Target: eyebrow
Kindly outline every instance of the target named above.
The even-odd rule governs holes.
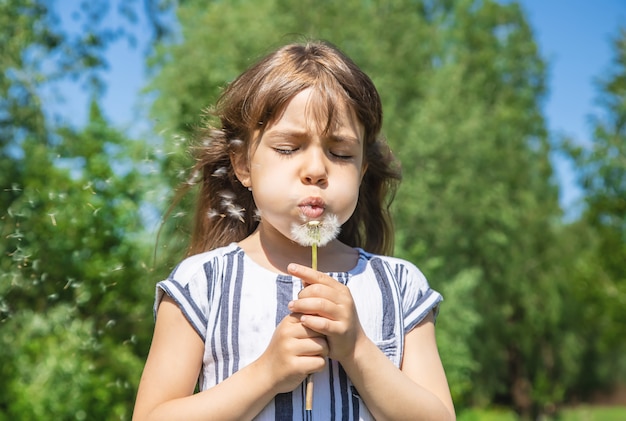
[[[309,137],[308,133],[304,131],[290,130],[269,130],[266,134],[274,138],[283,138],[290,139],[288,138],[308,139]]]
[[[357,136],[348,136],[337,134],[332,134],[328,137],[333,141],[339,143],[355,143],[358,145],[362,144],[361,143],[361,139]]]
[[[283,138],[287,139],[292,138],[307,140],[310,137],[307,131],[291,130],[277,130],[266,133],[270,136],[274,138]],[[335,143],[355,143],[360,146],[361,142],[358,136],[343,135],[335,133],[331,133],[324,137]]]

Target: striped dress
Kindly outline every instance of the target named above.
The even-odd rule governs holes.
[[[266,348],[278,323],[289,313],[287,303],[296,298],[302,287],[301,280],[292,276],[275,273],[255,263],[236,243],[191,257],[178,264],[167,280],[157,283],[155,315],[164,293],[171,296],[206,345],[199,383],[199,390],[209,389],[258,358]],[[420,322],[442,299],[441,295],[430,288],[424,276],[413,264],[401,259],[376,255],[357,249],[359,256],[357,265],[349,272],[333,272],[328,274],[348,287],[353,297],[362,326],[368,336],[396,366],[400,366],[404,344],[404,336]],[[340,364],[330,359],[324,371],[315,374],[313,420],[369,420],[373,418]],[[291,392],[277,395],[254,420],[307,420],[304,406],[304,387],[300,386]]]

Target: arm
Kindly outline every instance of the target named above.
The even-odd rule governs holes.
[[[201,368],[204,351],[204,343],[170,297],[165,296],[159,308],[153,339],[139,387],[133,416],[133,420],[169,420],[174,419],[197,420],[239,420],[250,419],[259,413],[276,394],[291,390],[301,383],[309,372],[319,371],[324,367],[327,350],[326,341],[318,334],[302,326],[298,315],[289,315],[279,324],[269,345],[260,358],[248,366],[243,368],[218,385],[200,393],[192,394]]]
[[[289,272],[300,277],[309,284],[300,294],[300,299],[290,303],[290,309],[304,314],[302,321],[304,325],[327,336],[330,357],[340,362],[372,414],[376,419],[411,420],[455,420],[454,409],[447,382],[438,353],[435,339],[432,313],[418,326],[405,336],[405,351],[401,369],[397,368],[365,334],[360,324],[349,289],[324,274],[302,266],[292,265]]]
[[[433,317],[431,312],[422,323],[405,336],[405,349],[401,370],[397,369],[393,364],[379,349],[376,345],[363,335],[355,346],[353,357],[342,360],[343,366],[361,396],[376,419],[411,420],[450,420],[455,419],[453,404],[445,375],[439,356],[435,340]]]

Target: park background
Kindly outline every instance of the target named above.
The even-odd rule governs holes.
[[[404,165],[404,181],[394,203],[397,254],[416,263],[445,298],[438,324],[438,341],[460,419],[625,419],[626,337],[626,5],[619,0],[585,1],[372,0],[320,1],[305,0],[209,1],[186,0],[84,1],[7,0],[0,2],[0,359],[0,419],[130,419],[137,384],[151,337],[153,288],[182,256],[188,232],[189,200],[179,203],[156,234],[176,187],[188,179],[189,158],[185,153],[203,109],[214,101],[221,87],[262,54],[278,44],[308,37],[329,39],[345,51],[374,79],[384,101],[386,137]]]

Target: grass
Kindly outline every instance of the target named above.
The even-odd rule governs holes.
[[[572,408],[563,409],[560,421],[622,421],[626,420],[626,406],[613,406],[609,407],[595,406],[580,406]]]
[[[545,418],[544,421],[626,421],[626,406],[590,406],[582,405],[574,407],[563,409],[560,413],[558,418]],[[520,421],[520,418],[511,410],[507,408],[493,408],[489,409],[469,409],[457,414],[458,421]]]

